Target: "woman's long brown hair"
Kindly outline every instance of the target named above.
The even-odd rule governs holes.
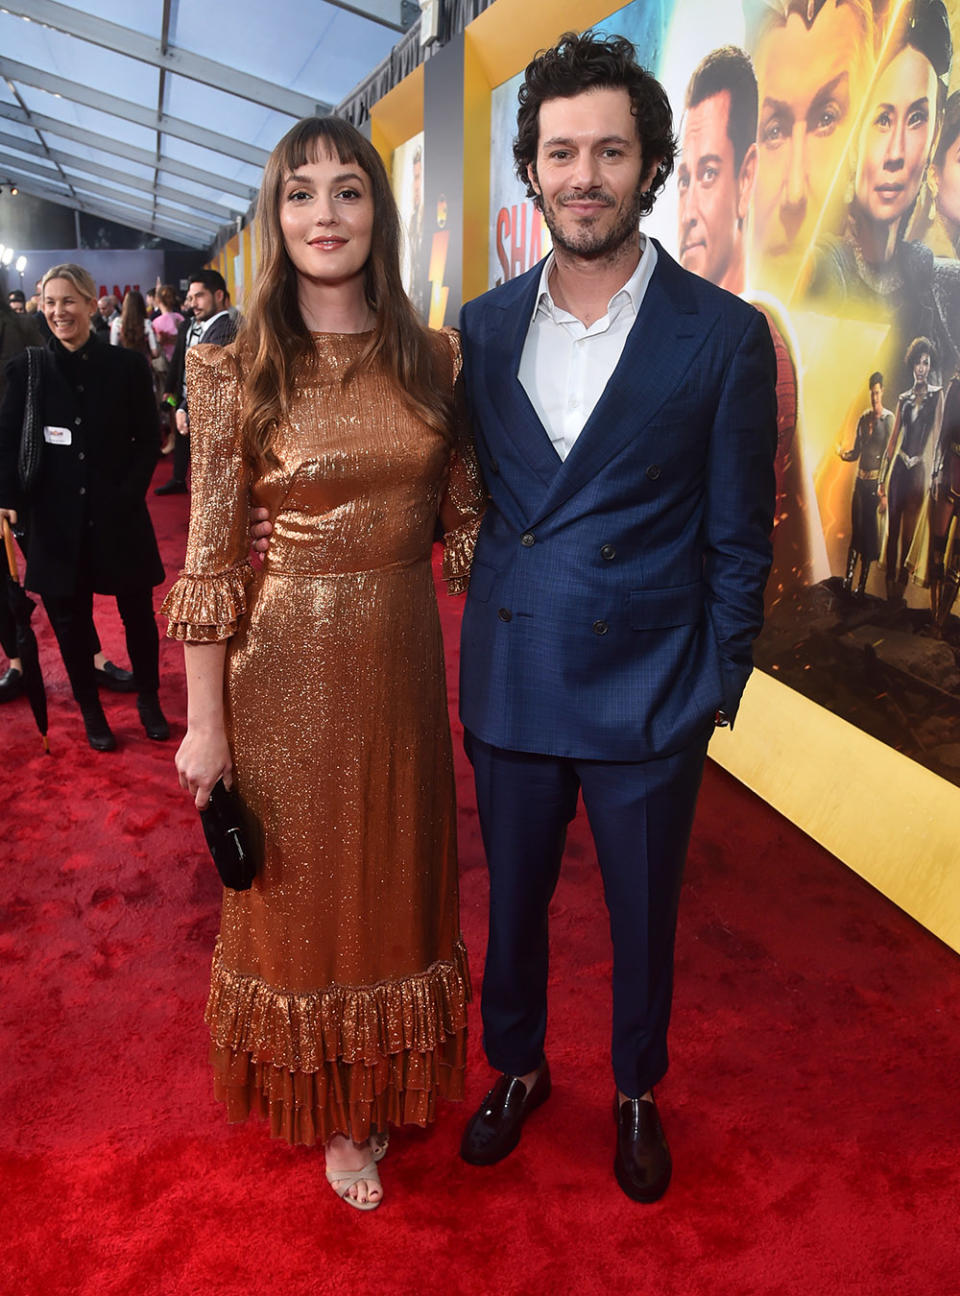
[[[244,373],[243,440],[248,454],[258,465],[270,460],[277,427],[289,408],[297,382],[317,353],[299,309],[296,271],[286,251],[278,213],[286,178],[319,155],[335,155],[341,163],[358,165],[370,179],[374,208],[371,251],[364,270],[366,299],[376,319],[370,342],[343,378],[346,384],[359,371],[379,365],[393,378],[399,398],[430,427],[450,438],[452,421],[452,395],[448,368],[446,380],[438,349],[404,293],[399,265],[400,219],[383,163],[373,146],[349,123],[333,117],[311,117],[298,122],[276,146],[267,163],[257,203],[258,270],[249,309],[236,342]]]
[[[146,339],[144,325],[146,318],[145,300],[141,293],[135,290],[128,290],[124,298],[121,314],[120,333],[120,342],[123,347],[145,353],[149,351],[149,345]]]

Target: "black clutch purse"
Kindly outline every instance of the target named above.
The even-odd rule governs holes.
[[[199,812],[202,828],[215,865],[224,886],[236,890],[248,890],[257,872],[260,849],[259,831],[252,815],[235,790],[228,789],[220,779],[212,789],[207,807]]]

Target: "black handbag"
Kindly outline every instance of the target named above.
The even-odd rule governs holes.
[[[18,475],[23,494],[28,495],[39,470],[43,444],[43,430],[41,412],[41,381],[46,353],[43,347],[32,346],[26,348],[27,364],[27,387],[22,429],[18,457]]]
[[[236,890],[249,890],[258,870],[260,850],[260,837],[259,828],[251,812],[234,789],[228,789],[220,779],[212,789],[207,807],[199,811],[202,828],[215,865],[225,887]]]

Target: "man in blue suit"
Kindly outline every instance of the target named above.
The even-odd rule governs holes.
[[[638,228],[673,168],[675,146],[670,108],[661,86],[637,65],[629,41],[569,33],[528,66],[520,95],[515,161],[553,236],[554,251],[537,267],[465,306],[462,317],[467,394],[491,502],[477,545],[463,624],[460,703],[490,874],[489,941],[482,996],[485,1052],[500,1078],[466,1128],[460,1153],[471,1164],[492,1165],[516,1147],[526,1116],[550,1095],[550,1077],[544,1052],[548,958],[547,910],[559,873],[565,835],[582,791],[603,878],[613,943],[613,1058],[618,1133],[614,1169],[621,1188],[636,1201],[655,1201],[667,1189],[672,1165],[651,1090],[666,1072],[677,900],[707,744],[715,723],[732,723],[748,675],[770,559],[776,429],[774,350],[764,317],[744,302],[684,270]]]

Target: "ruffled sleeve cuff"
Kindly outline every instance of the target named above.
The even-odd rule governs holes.
[[[180,641],[201,643],[225,640],[236,633],[239,620],[246,609],[246,588],[255,575],[248,559],[237,566],[213,575],[194,575],[184,572],[168,592],[160,610],[169,618],[167,636]]]
[[[475,516],[453,530],[446,532],[444,536],[444,550],[442,564],[442,576],[446,584],[448,595],[455,595],[465,593],[468,587],[471,564],[482,519]]]

